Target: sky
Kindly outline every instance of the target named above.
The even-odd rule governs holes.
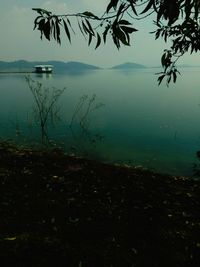
[[[124,46],[118,50],[111,41],[95,50],[95,43],[89,47],[84,39],[78,30],[72,37],[72,43],[71,45],[63,35],[61,47],[53,39],[50,43],[47,39],[40,40],[40,31],[33,31],[34,21],[37,15],[32,9],[38,7],[51,11],[56,14],[63,14],[90,11],[100,16],[104,12],[109,0],[93,1],[95,0],[21,0],[0,0],[0,61],[13,61],[21,59],[32,61],[36,61],[57,60],[66,62],[71,61],[77,61],[95,65],[102,67],[109,67],[126,62],[133,62],[143,64],[147,66],[160,66],[160,58],[164,49],[171,47],[162,40],[155,40],[154,35],[149,33],[155,29],[151,19],[146,19],[143,21],[133,21],[133,26],[139,30],[131,36],[131,47]],[[181,59],[180,64],[199,65],[200,59],[199,53],[191,56],[187,55]]]

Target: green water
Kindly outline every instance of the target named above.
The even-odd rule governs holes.
[[[177,83],[166,88],[165,84],[158,87],[154,73],[158,71],[157,69],[150,69],[131,71],[101,70],[76,74],[53,73],[52,75],[41,75],[31,74],[32,79],[40,81],[46,86],[60,88],[67,87],[59,102],[61,120],[57,122],[55,127],[49,127],[49,135],[51,139],[62,143],[66,150],[78,152],[103,161],[141,165],[162,172],[183,175],[192,175],[192,164],[197,161],[196,153],[200,148],[200,68],[186,68],[181,70],[182,74]],[[32,109],[34,105],[33,98],[25,80],[24,74],[0,74],[0,136],[7,138],[13,138],[18,142],[39,140],[39,127],[35,124]],[[87,95],[89,100],[95,94],[96,96],[94,104],[103,103],[104,106],[90,112],[87,119],[87,128],[89,137],[83,134],[79,126],[81,111],[73,125],[74,136],[72,134],[69,125],[77,104],[82,96]],[[84,107],[87,108],[87,102]]]

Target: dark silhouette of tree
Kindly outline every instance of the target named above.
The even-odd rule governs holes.
[[[95,49],[99,47],[103,42],[105,44],[110,34],[115,46],[119,49],[121,45],[130,46],[130,35],[138,30],[133,25],[135,20],[144,20],[148,17],[152,17],[152,21],[156,28],[152,33],[155,35],[155,39],[163,38],[165,42],[170,41],[171,45],[170,49],[165,49],[161,59],[161,63],[163,67],[163,71],[159,73],[158,82],[159,85],[165,77],[167,85],[172,81],[176,82],[178,71],[176,67],[176,61],[187,52],[192,53],[200,51],[200,0],[110,0],[103,14],[99,16],[88,11],[72,14],[53,14],[52,12],[39,8],[33,8],[38,14],[34,22],[34,29],[38,29],[41,34],[41,38],[45,37],[47,40],[55,39],[57,43],[61,44],[61,34],[63,29],[70,43],[72,33],[75,34],[75,31],[72,25],[72,20],[74,17],[81,33],[87,41],[89,46],[95,39]]]

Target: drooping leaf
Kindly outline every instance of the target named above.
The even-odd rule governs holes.
[[[117,19],[121,14],[123,10],[126,5],[125,3],[122,3],[119,8],[117,12],[117,13],[116,17],[117,15]]]
[[[97,34],[97,41],[95,49],[97,49],[101,43],[101,38],[98,32]]]
[[[106,40],[108,32],[110,28],[110,25],[107,25],[104,32],[103,33],[103,38],[105,44],[106,42]]]
[[[113,34],[112,38],[113,36],[113,41],[117,48],[119,49],[120,47],[120,43],[118,38]]]
[[[122,27],[121,28],[126,36],[127,42],[129,45],[130,43],[130,37],[128,32],[124,31]]]
[[[117,6],[117,5],[119,1],[120,0],[111,0],[107,7],[106,12],[109,13],[110,9],[114,8],[115,10]]]
[[[171,80],[171,76],[172,78],[171,74],[171,72],[168,76],[167,82],[166,83],[168,87],[170,82]]]
[[[32,30],[35,30],[38,24],[38,20],[42,18],[43,18],[43,16],[39,16],[35,18],[37,19],[34,20],[34,29]]]
[[[81,32],[85,39],[86,39],[84,32],[78,20],[78,25]]]
[[[155,0],[151,0],[149,1],[148,2],[148,3],[146,7],[145,8],[141,13],[142,14],[146,13],[148,10],[149,12],[149,10],[153,5]]]
[[[92,39],[93,34],[91,33],[89,33],[88,46],[90,46]]]
[[[165,76],[165,74],[162,74],[164,75],[159,76],[157,80],[158,80],[158,85],[160,85],[162,81]]]
[[[118,23],[124,25],[132,25],[132,23],[128,22],[130,21],[124,20],[119,20]]]
[[[85,24],[84,21],[82,21],[82,25],[83,29],[87,36],[88,33],[90,33],[90,31]]]
[[[122,30],[118,27],[116,28],[114,29],[116,30],[113,30],[114,35],[125,45],[129,45],[129,43],[127,41],[126,36]]]
[[[61,44],[60,34],[60,30],[59,21],[58,18],[55,22],[56,35],[56,39],[59,44]]]
[[[161,58],[161,63],[163,67],[165,66],[166,56],[166,54],[164,53]]]
[[[54,29],[54,20],[52,18],[50,21],[51,26],[50,24],[50,33],[52,36]]]
[[[87,20],[89,19],[85,19],[86,22],[91,33],[94,35],[94,32],[92,27],[89,21]]]
[[[164,41],[167,42],[168,35],[167,31],[165,31],[164,36]]]
[[[52,19],[52,27],[54,39],[56,40],[56,28],[55,23]]]
[[[159,38],[161,33],[161,29],[156,30],[155,32],[151,32],[151,33],[155,33],[155,39],[158,39]]]
[[[160,6],[159,12],[158,10],[157,15],[157,22],[158,24],[161,18],[164,14],[164,7],[162,3]]]
[[[70,26],[71,27],[72,27],[71,24],[70,20],[67,18],[67,21]]]
[[[41,19],[38,24],[38,30],[43,31],[43,28],[45,23],[45,19]]]
[[[135,1],[129,0],[128,1],[130,4],[131,8],[133,12],[136,16],[138,15],[133,3]]]
[[[44,23],[43,30],[44,34],[47,40],[48,39],[50,42],[50,21],[49,18],[45,24]]]
[[[174,70],[173,75],[173,81],[175,84],[177,77],[176,72]]]
[[[67,24],[63,18],[63,22],[66,34],[70,43],[71,43],[71,38],[69,30]]]
[[[137,29],[131,27],[121,26],[121,29],[124,29],[122,30],[128,33],[130,33],[138,31]]]
[[[107,7],[106,12],[109,13],[110,9],[113,8],[113,1],[111,0]]]

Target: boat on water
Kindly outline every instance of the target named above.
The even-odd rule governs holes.
[[[51,65],[36,65],[35,68],[35,73],[52,73],[53,69],[53,66]]]

